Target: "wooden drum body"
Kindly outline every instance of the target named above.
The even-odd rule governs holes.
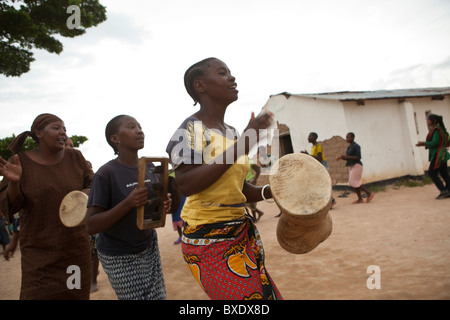
[[[272,166],[269,181],[273,198],[282,212],[277,227],[277,238],[280,245],[290,253],[303,254],[311,251],[328,238],[332,230],[332,222],[329,212],[332,202],[332,187],[330,175],[324,166],[318,161],[309,155],[298,153],[283,156]]]

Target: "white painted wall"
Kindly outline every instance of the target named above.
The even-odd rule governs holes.
[[[450,130],[450,94],[443,101],[433,100],[429,98],[408,98],[401,102],[397,99],[365,100],[365,105],[357,105],[356,101],[344,101],[325,99],[319,99],[293,95],[288,99],[283,95],[277,95],[269,98],[263,109],[273,111],[278,122],[287,125],[290,131],[294,152],[309,150],[310,146],[307,140],[308,134],[313,131],[317,132],[320,140],[325,140],[337,135],[344,138],[348,132],[355,132],[355,140],[361,147],[364,167],[363,176],[363,183],[379,181],[407,175],[423,175],[428,168],[428,150],[414,146],[419,141],[424,141],[429,130],[426,126],[425,112],[429,111],[443,116],[447,129]]]

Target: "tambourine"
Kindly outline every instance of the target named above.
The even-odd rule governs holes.
[[[84,224],[85,219],[87,212],[87,205],[88,197],[85,193],[81,191],[76,190],[70,192],[65,196],[61,202],[59,210],[59,216],[62,223],[67,227],[75,227]]]

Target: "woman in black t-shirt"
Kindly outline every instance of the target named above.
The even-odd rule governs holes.
[[[88,203],[88,211],[86,219],[86,228],[89,234],[99,233],[97,248],[99,259],[119,300],[157,300],[166,299],[166,292],[157,240],[156,230],[140,230],[137,226],[137,208],[146,204],[149,198],[157,196],[145,187],[138,188],[138,151],[144,147],[144,134],[140,125],[134,118],[124,115],[113,118],[106,127],[106,138],[108,142],[118,156],[101,167],[94,176]],[[158,176],[146,170],[145,184],[158,183]],[[170,206],[170,200],[164,202],[164,210],[168,210]],[[146,205],[145,211],[152,210]]]

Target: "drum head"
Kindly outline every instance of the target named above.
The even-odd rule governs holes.
[[[332,185],[330,175],[324,166],[314,158],[309,155],[301,153],[284,155],[273,165],[270,172],[269,181],[270,186],[273,197],[282,212],[300,217],[320,214],[323,210],[331,202],[331,197]]]
[[[84,192],[78,191],[72,191],[65,196],[62,201],[60,206],[59,213],[60,219],[63,224],[67,227],[73,227],[81,225],[84,221],[87,211],[87,206],[88,196]]]

